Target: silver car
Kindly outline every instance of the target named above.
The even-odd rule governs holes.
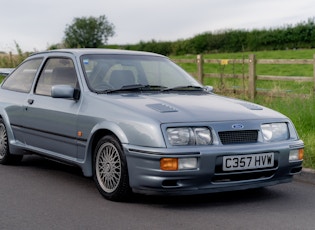
[[[304,143],[299,138],[292,122],[285,116],[268,108],[248,102],[216,95],[212,92],[211,87],[204,87],[193,78],[166,57],[153,53],[100,49],[70,49],[42,52],[31,55],[2,82],[0,90],[0,163],[9,164],[21,162],[23,154],[37,154],[80,167],[85,176],[94,178],[97,188],[104,197],[110,200],[120,201],[128,198],[131,192],[162,195],[186,195],[238,190],[263,187],[291,181],[294,175],[300,172],[302,167]]]

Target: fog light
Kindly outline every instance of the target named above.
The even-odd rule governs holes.
[[[188,169],[197,169],[197,158],[179,158],[178,161],[178,167],[181,171],[182,168],[183,170]]]
[[[293,149],[295,150],[290,150],[289,159],[289,161],[292,161],[303,160],[304,156],[304,149]]]
[[[160,168],[161,170],[170,171],[174,171],[178,170],[178,159],[176,158],[163,158],[161,159],[160,160]]]

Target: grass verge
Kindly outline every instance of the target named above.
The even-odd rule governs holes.
[[[305,148],[304,167],[311,168],[315,169],[315,145],[314,141],[315,137],[315,98],[306,99],[298,98],[294,99],[290,98],[270,98],[261,96],[256,98],[255,102],[262,105],[266,106],[280,112],[290,118],[294,124],[300,137],[305,143]]]

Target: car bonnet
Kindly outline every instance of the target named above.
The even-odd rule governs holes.
[[[160,94],[154,94],[150,95],[142,94],[130,94],[111,95],[104,95],[104,97],[110,97],[111,102],[130,111],[130,112],[137,113],[142,116],[146,116],[160,121],[161,123],[176,122],[187,122],[210,121],[242,120],[257,119],[280,118],[285,118],[285,116],[277,112],[262,106],[253,103],[219,96],[210,94],[202,95]]]

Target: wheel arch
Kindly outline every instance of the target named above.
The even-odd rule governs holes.
[[[15,154],[19,151],[18,150],[13,144],[15,141],[15,139],[12,128],[11,127],[9,119],[3,107],[0,107],[0,120],[1,118],[6,128],[7,135],[8,139],[9,149],[11,154]]]
[[[83,172],[85,176],[93,176],[93,155],[97,144],[99,140],[103,137],[107,135],[110,135],[116,138],[122,146],[123,143],[128,143],[128,139],[124,133],[118,126],[114,124],[112,124],[100,125],[102,124],[95,126],[91,133],[90,137],[88,140],[86,151],[86,157],[83,169]]]
[[[97,144],[100,139],[105,136],[110,135],[116,138],[120,143],[121,145],[121,141],[115,133],[108,129],[99,129],[101,130],[97,130],[97,132],[93,135],[93,139],[92,139],[90,144],[91,146],[91,154],[93,154],[95,150]]]

